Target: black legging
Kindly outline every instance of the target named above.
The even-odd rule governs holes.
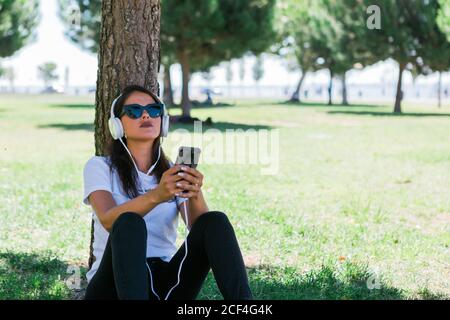
[[[177,282],[180,263],[186,253],[184,243],[168,263],[159,258],[146,258],[147,231],[144,219],[136,213],[130,212],[125,212],[118,217],[114,223],[107,242],[103,256],[98,269],[86,288],[85,299],[133,299],[158,300],[150,288],[150,277],[145,260],[152,270],[153,288],[162,301],[166,297],[167,293]],[[170,293],[169,300],[178,300],[182,299],[195,300],[211,267],[220,292],[225,300],[252,300],[253,298],[248,282],[247,275],[242,256],[233,228],[228,218],[223,212],[211,211],[203,214],[196,220],[191,229],[187,239],[188,245],[188,254],[182,266],[179,285]]]

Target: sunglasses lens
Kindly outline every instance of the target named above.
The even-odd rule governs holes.
[[[151,118],[156,118],[161,116],[162,108],[159,106],[150,106],[147,110]]]
[[[141,108],[138,106],[126,106],[124,109],[125,113],[131,118],[136,119],[140,117],[141,117],[142,113],[142,108]]]
[[[136,104],[132,105],[128,105],[124,106],[123,111],[126,114],[131,118],[136,119],[141,117],[143,113],[143,110],[146,110],[150,117],[155,118],[161,117],[163,108],[162,105],[158,104],[152,104],[145,106],[143,106]]]

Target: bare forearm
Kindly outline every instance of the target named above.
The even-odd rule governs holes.
[[[189,228],[191,227],[199,216],[209,211],[208,207],[201,190],[196,194],[198,195],[195,196],[190,198],[188,202],[189,206]]]
[[[153,190],[146,193],[124,203],[120,205],[113,207],[107,211],[103,219],[102,224],[109,233],[115,221],[122,213],[127,212],[135,212],[143,217],[151,210],[158,205]]]

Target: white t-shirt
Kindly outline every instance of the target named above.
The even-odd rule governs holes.
[[[178,221],[178,210],[176,200],[169,200],[171,201],[161,203],[152,209],[144,218],[147,229],[147,257],[161,257],[164,261],[168,262],[177,251],[176,244]],[[91,193],[97,190],[105,190],[111,192],[113,198],[118,205],[131,200],[123,190],[119,176],[115,168],[110,173],[110,157],[92,156],[85,165],[83,173],[84,177],[84,187],[83,204],[90,205],[88,197]],[[95,257],[95,261],[86,276],[88,283],[92,279],[100,264],[109,234],[100,222],[94,210],[92,210],[92,217],[94,220],[94,234],[93,253]],[[145,191],[155,188],[158,184],[155,175],[147,175],[143,172],[139,171],[140,180]],[[179,206],[183,202],[187,200],[186,198],[177,198]],[[138,190],[141,190],[138,183]],[[173,167],[173,162],[169,164]]]

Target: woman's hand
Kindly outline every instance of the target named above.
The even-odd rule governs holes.
[[[173,198],[177,193],[182,193],[183,189],[176,185],[178,181],[181,181],[181,177],[176,173],[181,170],[181,165],[174,165],[174,166],[165,171],[162,176],[158,185],[155,189],[150,191],[154,193],[157,203],[165,202]]]
[[[180,192],[177,196],[181,197],[186,198],[196,197],[200,191],[203,184],[203,175],[197,170],[184,165],[181,166],[182,172],[176,174],[183,179],[176,183],[177,187],[189,192]]]

